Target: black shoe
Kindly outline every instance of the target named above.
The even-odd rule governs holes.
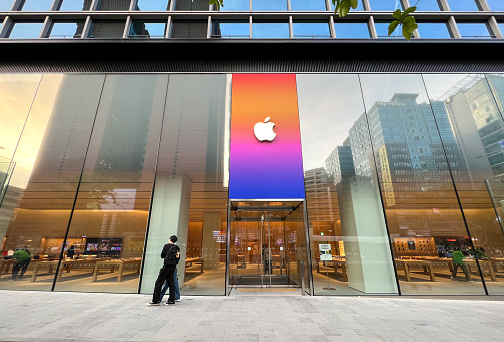
[[[159,306],[160,304],[160,302],[151,302],[146,305],[153,306]]]
[[[175,305],[175,302],[173,301],[169,301],[164,304],[166,305]]]

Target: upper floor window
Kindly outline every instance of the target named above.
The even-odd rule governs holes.
[[[46,37],[49,38],[63,39],[74,38],[79,38],[81,37],[85,22],[84,19],[80,21],[54,21],[52,24],[48,34]]]
[[[292,11],[326,11],[326,4],[324,0],[291,0],[291,7]]]
[[[138,0],[136,4],[135,10],[144,11],[165,11],[169,10],[169,0]]]
[[[91,2],[90,0],[62,0],[59,4],[59,11],[86,11],[90,10]]]
[[[26,0],[22,2],[20,7],[19,8],[20,10],[25,11],[49,11],[51,8],[53,1],[54,0]]]
[[[504,1],[500,0],[486,0],[489,7],[491,11],[504,11]]]
[[[13,0],[0,0],[0,11],[10,11],[12,8],[13,4]]]
[[[43,25],[43,22],[14,22],[11,27],[9,34],[8,33],[8,38],[15,39],[32,39],[39,38],[40,36]]]
[[[287,11],[287,1],[285,0],[252,0],[252,10],[255,11]]]
[[[98,0],[98,3],[97,10],[104,11],[126,11],[130,10],[131,0]]]
[[[461,36],[461,38],[474,39],[481,39],[492,38],[494,37],[489,31],[486,23],[477,23],[471,22],[473,23],[456,22]]]
[[[475,0],[447,0],[449,7],[450,11],[478,11],[478,7],[476,4]]]

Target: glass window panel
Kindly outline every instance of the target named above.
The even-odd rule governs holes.
[[[0,145],[0,156],[2,159],[2,163],[10,163],[13,156],[24,124],[28,114],[29,109],[35,95],[37,87],[41,79],[41,75],[34,74],[32,75],[8,74],[0,76],[0,121],[3,123],[0,126],[0,137],[2,137]],[[0,238],[3,238],[3,234],[0,233]]]
[[[80,38],[82,33],[83,28],[85,23],[84,21],[76,22],[62,22],[54,21],[50,33],[48,36],[50,38]]]
[[[221,12],[226,11],[249,11],[250,7],[250,5],[249,0],[226,0],[223,7],[219,8]],[[211,9],[216,10],[215,6]]]
[[[397,9],[401,9],[402,11],[402,5],[400,0],[369,0],[370,6],[372,11],[390,11],[392,12]]]
[[[502,103],[500,99],[504,93],[504,77],[500,75],[466,75],[423,75],[430,98],[437,100],[430,103],[443,108],[449,115],[436,118],[457,190],[469,230],[472,243],[465,252],[469,260],[465,261],[469,267],[476,268],[476,258],[483,273],[489,294],[499,295],[504,293],[504,289],[495,282],[504,276],[502,272],[504,237],[495,212],[503,212],[501,206],[503,183],[501,178],[504,174],[504,151],[502,146],[504,139],[504,124],[501,114]],[[455,158],[462,154],[464,158]],[[492,206],[492,198],[496,206]]]
[[[43,23],[35,23],[19,22],[15,22],[13,27],[9,35],[9,38],[16,39],[28,39],[39,38],[43,25]]]
[[[21,9],[23,11],[49,11],[53,2],[53,0],[25,0],[25,1]]]
[[[291,0],[291,7],[292,11],[326,11],[326,5],[324,0]]]
[[[378,38],[397,39],[405,39],[402,34],[402,27],[398,26],[394,32],[389,36],[388,35],[388,27],[390,23],[391,22],[375,22],[375,26],[377,33]]]
[[[367,23],[347,22],[337,22],[336,19],[334,25],[336,34],[336,38],[370,38],[370,34],[369,29]]]
[[[504,2],[501,0],[486,0],[489,7],[491,11],[504,11]]]
[[[76,203],[68,233],[67,245],[77,244],[78,253],[83,260],[70,261],[71,272],[63,272],[61,281],[56,284],[56,291],[74,291],[136,293],[138,289],[139,270],[142,256],[161,126],[168,79],[168,75],[107,75],[90,141]],[[75,87],[71,90],[78,93],[81,88]],[[79,281],[70,281],[78,276]],[[78,244],[71,240],[77,238]],[[74,263],[76,269],[73,275]],[[115,268],[116,272],[109,272]]]
[[[451,38],[448,28],[446,23],[434,23],[420,22],[418,30],[421,38],[425,38],[429,39],[434,38],[440,39],[447,38]]]
[[[447,0],[449,7],[451,11],[478,11],[478,8],[476,4],[475,0]]]
[[[252,10],[255,11],[287,11],[287,1],[285,0],[253,0],[252,3]]]
[[[173,20],[171,34],[171,38],[206,38],[207,36],[208,22],[205,20]]]
[[[138,0],[135,10],[144,11],[165,11],[169,9],[169,0]]]
[[[250,38],[250,24],[247,22],[241,22],[243,23],[220,21],[214,21],[212,24],[212,38]]]
[[[59,10],[62,11],[86,11],[90,10],[91,2],[91,0],[63,0],[60,6]]]
[[[289,38],[289,27],[288,23],[252,23],[252,38]]]
[[[357,295],[383,293],[398,294],[391,254],[378,186],[375,179],[376,170],[374,166],[369,130],[364,110],[358,76],[354,75],[297,75],[297,85],[305,183],[312,255],[314,290],[316,295]],[[330,250],[332,256],[325,262],[321,256],[323,250]],[[334,110],[335,103],[338,109]]]
[[[488,29],[485,23],[462,23],[458,22],[457,24],[460,34],[462,38],[477,39],[481,38],[485,39],[486,38],[492,38]]]
[[[132,23],[129,36],[131,38],[164,38],[165,33],[167,24],[166,22],[149,22],[141,20],[134,20]]]
[[[128,11],[130,7],[131,1],[132,0],[99,0],[99,3],[97,7],[97,10],[104,11]]]
[[[439,11],[441,10],[438,0],[421,0],[417,5],[417,12],[420,11]],[[410,1],[410,5],[412,6],[415,4],[414,3]]]
[[[50,290],[56,274],[58,262],[62,253],[62,247],[66,249],[64,240],[93,123],[103,82],[104,76],[98,75],[63,76],[55,74],[43,76],[13,159],[17,165],[10,181],[6,198],[2,204],[2,228],[8,225],[4,240],[2,264],[10,268],[11,277],[2,277],[1,289],[14,289]],[[62,275],[62,270],[65,264],[61,264],[58,274]],[[69,240],[78,245],[79,238]],[[21,119],[26,113],[19,113]],[[12,86],[19,87],[20,83]]]
[[[90,38],[122,38],[124,30],[125,25],[125,21],[121,20],[97,20],[93,21]]]
[[[173,233],[180,239],[177,243],[181,248],[181,259],[177,268],[181,295],[203,294],[210,295],[225,295],[227,209],[228,193],[226,178],[228,177],[226,163],[228,156],[226,141],[229,136],[229,114],[225,110],[231,106],[225,98],[230,91],[226,75],[171,75],[168,90],[152,208],[141,289],[142,293],[152,294],[155,281],[163,262],[159,255],[163,246]]]
[[[209,2],[206,0],[177,0],[175,6],[175,10],[188,11],[208,11],[209,9]]]
[[[12,7],[13,3],[13,0],[0,0],[0,11],[10,11]]]
[[[364,11],[363,5],[363,1],[361,0],[358,3],[358,5],[356,9],[351,9],[351,11]],[[331,9],[334,13],[335,7],[331,0],[330,3]]]
[[[316,38],[314,39],[326,38],[330,38],[329,26],[328,23],[312,22],[294,22],[293,25],[294,38],[302,38],[309,39]]]
[[[450,165],[463,164],[464,156],[455,144],[456,139],[445,106],[435,98],[429,101],[421,75],[370,75],[360,75],[366,111],[370,127],[375,159],[377,166],[384,207],[396,263],[396,268],[402,294],[415,295],[480,295],[485,293],[476,266],[470,261],[463,261],[468,255],[471,244],[471,238],[464,221],[450,172]],[[450,277],[454,275],[451,271],[458,265],[458,275],[454,282]]]

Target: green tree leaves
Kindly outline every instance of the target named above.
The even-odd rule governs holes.
[[[209,0],[209,4],[212,5],[216,5],[217,11],[220,11],[221,7],[224,7],[224,3],[222,2],[225,0]]]
[[[347,15],[350,10],[350,8],[356,9],[358,5],[358,0],[332,0],[332,2],[335,7],[335,13],[338,13],[340,17],[343,17]]]
[[[417,6],[413,6],[408,8],[403,12],[399,9],[395,10],[392,15],[395,19],[390,24],[388,28],[388,36],[390,36],[396,29],[400,24],[402,27],[402,34],[406,40],[410,40],[414,30],[418,28],[415,18],[410,14],[417,10]],[[356,9],[358,5],[359,0],[331,0],[335,8],[335,14],[337,14],[341,17],[345,17],[349,12],[351,8]],[[218,11],[220,11],[220,8],[224,6],[224,0],[209,0],[209,5],[215,5]]]
[[[414,31],[418,26],[414,17],[409,14],[413,13],[417,8],[414,6],[408,8],[403,12],[399,9],[393,12],[392,16],[396,19],[391,22],[388,28],[388,35],[390,36],[396,29],[400,25],[402,25],[402,34],[405,39],[410,40],[411,36]]]

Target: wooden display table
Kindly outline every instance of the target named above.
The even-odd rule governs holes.
[[[412,266],[418,266],[416,265],[423,266],[423,268],[425,273],[429,274],[431,282],[436,282],[435,277],[433,269],[432,261],[428,260],[408,259],[396,259],[395,261],[397,266],[402,265],[405,275],[406,281],[409,282],[411,281],[410,268]]]
[[[204,258],[202,257],[195,257],[191,258],[186,258],[185,263],[185,267],[191,267],[193,262],[201,262],[201,273],[205,272],[204,271]],[[246,268],[245,260],[245,256],[243,254],[243,263],[244,267],[242,268]],[[240,255],[237,256],[240,257]]]
[[[53,268],[55,268],[58,266],[59,260],[47,261],[49,260],[32,260],[33,265],[34,264],[33,268],[32,275],[30,282],[35,282],[41,268],[48,268],[48,272],[50,275],[53,271]],[[63,261],[60,265],[60,266],[56,281],[59,281],[61,277],[63,268],[64,268],[64,263]]]
[[[123,271],[125,267],[136,267],[136,273],[139,274],[140,272],[141,261],[139,257],[138,259],[117,259],[97,261],[94,267],[92,282],[96,282],[98,277],[100,268],[110,268],[110,273],[114,273],[116,266],[118,267],[117,278],[117,282],[122,282]]]

